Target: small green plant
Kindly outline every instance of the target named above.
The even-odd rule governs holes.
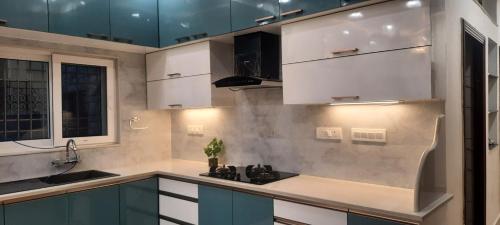
[[[217,158],[217,155],[224,151],[225,146],[224,145],[223,141],[216,138],[214,138],[204,149],[205,154],[210,158]]]

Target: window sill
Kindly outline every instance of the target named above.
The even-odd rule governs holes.
[[[2,143],[6,145],[0,149],[0,157],[13,156],[25,155],[36,154],[41,154],[57,152],[61,152],[66,150],[65,147],[59,147],[51,149],[37,149],[24,146],[11,142],[6,143]],[[77,145],[78,151],[83,150],[99,149],[112,148],[121,147],[120,143],[105,143],[101,144]]]

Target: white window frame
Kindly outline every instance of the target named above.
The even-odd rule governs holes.
[[[69,139],[74,139],[78,145],[95,144],[117,143],[117,108],[116,104],[117,100],[116,91],[116,83],[115,60],[66,55],[56,54],[52,54],[52,89],[53,95],[52,99],[53,103],[52,107],[53,123],[53,132],[54,146],[64,146]],[[107,127],[108,131],[106,136],[75,137],[71,138],[63,138],[62,129],[62,96],[61,65],[65,63],[85,65],[102,66],[106,67],[107,91]]]

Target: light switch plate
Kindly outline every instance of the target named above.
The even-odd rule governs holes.
[[[338,140],[343,140],[342,129],[341,127],[317,127],[316,130],[316,138],[319,139]]]
[[[351,131],[351,139],[354,141],[371,142],[382,143],[386,143],[386,129],[379,129],[359,128],[352,128]]]
[[[204,126],[202,125],[188,125],[187,127],[187,131],[188,135],[203,135],[204,133]]]

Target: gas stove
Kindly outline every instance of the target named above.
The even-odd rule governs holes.
[[[261,166],[259,163],[257,166],[249,165],[245,167],[241,166],[240,167],[223,165],[222,167],[211,167],[209,172],[200,174],[200,176],[204,176],[217,178],[221,179],[230,180],[241,182],[254,184],[261,185],[284,179],[300,175],[299,174],[286,172],[274,171],[271,165],[267,165]]]

